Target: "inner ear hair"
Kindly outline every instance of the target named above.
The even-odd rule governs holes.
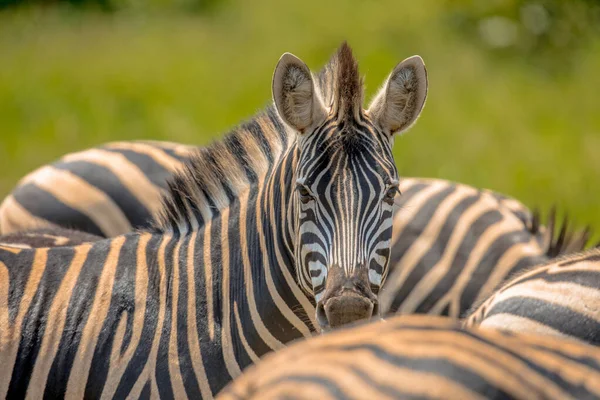
[[[273,98],[278,112],[283,121],[299,132],[302,133],[310,126],[317,122],[326,115],[320,100],[317,95],[311,73],[307,66],[298,58],[289,53],[285,53],[281,58],[276,68],[273,79]]]
[[[424,106],[428,91],[427,72],[423,60],[418,56],[414,56],[405,60],[396,66],[390,75],[384,86],[373,100],[369,108],[369,112],[382,128],[391,134],[399,133],[405,131],[412,126],[420,114]]]
[[[304,130],[312,120],[313,84],[310,74],[308,74],[297,65],[289,65],[283,77],[282,104],[282,111],[289,120],[292,126],[296,127],[300,131]]]

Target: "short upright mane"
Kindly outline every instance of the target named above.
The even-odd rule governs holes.
[[[341,120],[346,119],[355,115],[362,109],[363,95],[363,83],[359,73],[358,63],[354,57],[350,46],[344,42],[325,67],[321,70],[317,76],[318,89],[319,89],[326,106],[332,108],[335,115]]]
[[[231,204],[240,193],[266,176],[281,154],[294,142],[292,133],[285,126],[273,106],[269,106],[266,110],[247,122],[236,128],[222,139],[205,148],[199,148],[184,165],[169,181],[167,191],[163,196],[161,206],[154,216],[154,231],[184,233],[195,230]],[[362,103],[362,83],[358,71],[358,65],[349,46],[344,42],[337,52],[316,77],[317,88],[328,107],[333,107],[339,118],[347,118],[360,110]]]

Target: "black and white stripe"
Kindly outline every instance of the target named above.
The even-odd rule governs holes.
[[[160,207],[160,199],[167,186],[167,181],[183,164],[196,148],[167,142],[114,142],[100,147],[66,155],[57,162],[39,169],[23,178],[17,187],[0,205],[0,233],[7,234],[28,230],[52,227],[60,227],[77,230],[100,236],[111,237],[129,232],[136,228],[146,226]]]
[[[253,131],[247,126],[270,128],[271,137],[287,138],[274,143],[265,135],[248,138],[235,132],[221,144],[252,140],[259,144],[265,166],[260,170],[256,164],[245,169],[250,174],[258,170],[265,171],[242,191],[231,190],[230,197],[222,198],[217,209],[202,201],[219,182],[222,164],[230,156],[207,149],[203,154],[214,154],[214,163],[207,165],[201,153],[192,157],[171,181],[155,226],[149,229],[73,247],[25,249],[8,246],[0,247],[0,327],[0,363],[4,368],[0,378],[0,396],[12,398],[33,397],[118,397],[209,398],[263,354],[281,348],[286,342],[371,315],[376,297],[371,291],[368,270],[371,264],[329,266],[325,286],[330,295],[329,303],[304,290],[297,278],[297,272],[310,266],[295,263],[307,237],[300,233],[303,192],[297,189],[299,179],[309,182],[326,167],[308,168],[314,160],[305,153],[327,128],[329,140],[337,141],[345,135],[360,135],[363,146],[336,149],[337,164],[330,166],[328,180],[334,182],[349,169],[336,166],[365,167],[353,160],[370,160],[368,167],[377,172],[382,183],[395,179],[389,142],[390,129],[379,115],[349,106],[355,99],[345,85],[358,83],[356,64],[345,43],[333,60],[339,73],[337,106],[306,125],[284,126],[280,121],[272,123],[273,108],[242,127],[239,132]],[[307,85],[289,85],[290,63],[279,63],[275,76],[274,101],[286,124],[307,122],[287,112],[301,109],[304,104],[293,104],[289,110],[280,105],[311,97],[295,95]],[[349,235],[349,229],[334,225],[348,223],[340,219],[342,204],[322,204],[321,196],[328,196],[317,187],[311,200],[319,204],[319,209],[333,208],[330,222],[317,221],[318,229],[334,235]],[[343,194],[366,190],[357,175],[349,174],[342,187],[326,184]],[[389,208],[386,186],[380,186],[366,206],[371,209]],[[381,249],[376,235],[353,238],[357,248]],[[371,117],[371,132],[350,127],[357,112],[364,121]],[[347,239],[334,237],[326,244],[331,254],[355,249],[334,249],[336,245],[347,243]],[[408,125],[414,121],[423,104],[413,104],[404,120]],[[411,58],[399,68],[421,68],[420,59]],[[393,215],[378,210],[375,223],[384,223]],[[355,260],[354,256],[339,255],[339,260]],[[349,277],[339,271],[361,271]],[[283,56],[297,67],[300,60]],[[326,311],[320,316],[316,310],[321,303]],[[359,228],[376,232],[370,225]],[[249,164],[261,161],[251,157]],[[384,149],[372,143],[386,144]],[[312,79],[305,74],[299,79]]]
[[[456,322],[446,318],[423,316],[400,316],[388,320],[340,330],[324,336],[304,340],[265,358],[234,381],[217,397],[221,400],[272,399],[458,399],[464,400],[477,399],[600,399],[600,348],[566,340],[532,335],[520,335],[474,329],[462,330]]]
[[[588,251],[559,258],[545,265],[536,267],[508,281],[477,307],[465,321],[465,326],[476,326],[518,332],[525,332],[569,338],[600,346],[600,249],[593,249]]]
[[[585,246],[590,234],[589,229],[572,233],[566,220],[557,228],[555,212],[549,214],[547,227],[540,226],[538,213],[531,213],[522,204],[493,192],[442,180],[428,180],[408,178],[401,181],[402,196],[397,201],[398,211],[395,215],[390,273],[383,292],[380,297],[384,312],[402,314],[425,313],[459,318],[477,302],[487,297],[508,277],[537,265],[545,263],[558,254],[582,250]]]

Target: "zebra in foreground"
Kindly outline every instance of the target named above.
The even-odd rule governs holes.
[[[512,279],[503,285],[469,315],[465,322],[465,326],[470,327],[477,326],[504,330],[514,332],[524,332],[570,338],[600,346],[600,249],[593,249],[586,252],[562,257],[547,264],[533,269]]]
[[[84,397],[211,397],[243,369],[264,354],[302,336],[377,314],[377,292],[387,273],[393,202],[398,189],[398,178],[391,150],[394,135],[406,130],[417,118],[425,102],[427,85],[424,63],[416,56],[399,63],[367,112],[362,109],[362,83],[350,48],[344,43],[332,61],[336,74],[333,102],[323,105],[307,66],[289,53],[282,57],[276,68],[272,85],[276,110],[270,108],[248,124],[260,124],[270,137],[253,138],[256,152],[249,153],[247,173],[264,171],[247,190],[219,200],[230,202],[217,215],[201,200],[217,186],[222,164],[235,168],[226,158],[208,163],[201,155],[195,156],[172,179],[155,228],[78,246],[35,249],[0,247],[0,344],[0,396],[13,398],[50,396]],[[214,147],[234,145],[249,140],[234,133]]]
[[[279,352],[267,356],[259,363],[251,367],[224,389],[217,398],[221,400],[270,399],[447,399],[556,399],[600,399],[600,348],[545,336],[507,334],[502,332],[474,329],[464,330],[448,318],[425,316],[400,316],[388,320],[339,330],[323,336],[301,341]]]

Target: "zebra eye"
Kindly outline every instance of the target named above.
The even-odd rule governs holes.
[[[397,186],[391,186],[387,191],[384,197],[384,200],[393,202],[397,193],[399,193],[399,190]]]
[[[305,202],[309,201],[313,199],[313,197],[311,193],[306,186],[302,185],[303,184],[298,184],[297,186],[297,190],[299,194],[301,201]]]

